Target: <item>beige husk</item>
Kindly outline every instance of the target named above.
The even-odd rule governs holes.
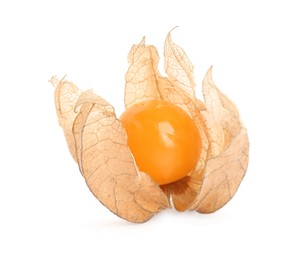
[[[168,101],[182,108],[194,121],[200,133],[202,141],[202,150],[197,166],[190,174],[178,182],[159,187],[147,174],[138,171],[133,157],[127,144],[127,135],[121,122],[116,118],[113,107],[107,102],[90,91],[83,92],[72,83],[64,79],[60,80],[54,77],[50,80],[55,87],[55,101],[58,119],[64,131],[70,152],[77,163],[84,178],[89,188],[99,201],[115,214],[131,222],[145,222],[156,213],[170,206],[171,202],[178,211],[193,210],[204,213],[211,213],[220,208],[230,200],[238,189],[247,169],[249,144],[246,130],[241,122],[237,108],[215,85],[212,80],[212,68],[209,69],[203,81],[203,93],[205,104],[195,97],[195,85],[193,77],[193,66],[182,48],[173,43],[169,32],[166,39],[164,51],[165,71],[168,77],[162,77],[158,70],[159,57],[155,47],[145,45],[145,37],[139,44],[132,47],[128,57],[130,65],[126,74],[125,103],[127,107],[145,100],[158,99]]]

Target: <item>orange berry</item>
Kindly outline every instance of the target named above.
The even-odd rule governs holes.
[[[152,100],[135,104],[130,107],[122,114],[120,118],[126,130],[128,137],[128,145],[134,157],[139,170],[149,174],[156,183],[160,185],[166,184],[180,180],[191,172],[197,164],[201,150],[201,140],[199,132],[193,121],[185,111],[173,104],[165,101],[157,100]]]

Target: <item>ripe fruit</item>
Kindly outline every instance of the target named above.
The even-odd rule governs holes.
[[[166,184],[177,181],[186,176],[194,169],[199,158],[201,150],[201,140],[199,132],[192,119],[179,107],[169,102],[158,100],[149,100],[131,106],[122,114],[120,118],[126,130],[128,137],[128,145],[140,170],[150,175],[154,181],[160,185]]]

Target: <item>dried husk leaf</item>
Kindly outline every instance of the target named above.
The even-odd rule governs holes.
[[[211,213],[221,208],[234,196],[246,172],[248,164],[248,153],[249,145],[247,132],[245,128],[241,128],[240,131],[227,148],[219,155],[208,160],[206,164],[201,190],[192,208],[201,213]]]
[[[153,182],[147,174],[137,171],[135,162],[127,145],[127,135],[121,122],[116,118],[113,107],[103,99],[97,96],[91,91],[83,92],[72,83],[65,80],[59,80],[54,76],[51,81],[55,88],[55,101],[58,119],[61,127],[63,128],[70,151],[72,155],[78,164],[81,172],[89,188],[99,201],[115,214],[131,222],[143,222],[148,220],[156,213],[170,206],[168,200],[164,193],[157,184]]]
[[[128,60],[130,65],[126,74],[125,97],[124,99],[126,108],[134,104],[139,103],[143,101],[150,100],[161,100],[161,96],[160,89],[164,87],[165,84],[167,84],[167,79],[163,78],[160,74],[157,67],[158,67],[159,58],[157,50],[154,46],[149,46],[145,45],[145,38],[143,38],[141,42],[137,45],[133,45],[133,46],[128,56]]]
[[[77,161],[77,157],[74,138],[72,130],[74,121],[77,115],[77,112],[73,110],[78,99],[82,92],[81,90],[76,87],[73,83],[68,81],[64,79],[60,80],[54,76],[48,81],[51,82],[55,89],[54,95],[56,110],[57,115],[60,126],[63,128],[65,137],[68,145],[69,150],[73,158]]]
[[[235,194],[246,172],[248,164],[249,143],[248,138],[247,131],[244,127],[240,119],[238,110],[236,106],[217,88],[212,79],[212,66],[208,71],[203,81],[203,92],[206,106],[206,110],[200,111],[206,120],[206,125],[208,129],[210,146],[209,155],[203,175],[203,179],[201,189],[194,203],[190,209],[194,209],[202,213],[211,213],[219,209],[227,203]]]
[[[156,213],[169,206],[167,199],[161,189],[145,173],[138,173],[132,156],[127,144],[127,135],[121,122],[116,118],[113,107],[103,99],[96,95],[91,91],[86,91],[80,96],[75,108],[80,110],[73,125],[73,131],[75,139],[79,166],[89,188],[99,201],[115,214],[131,222],[143,222],[149,219]]]
[[[173,85],[174,86],[183,90],[192,100],[195,96],[195,84],[193,74],[193,69],[194,69],[193,65],[182,48],[174,43],[173,42],[171,36],[171,32],[169,32],[166,38],[164,46],[164,64],[165,72],[167,73],[168,77]]]
[[[203,81],[202,89],[204,97],[206,109],[200,112],[206,120],[206,125],[209,130],[210,146],[210,155],[211,157],[219,155],[231,142],[235,136],[239,133],[242,123],[239,116],[239,112],[236,106],[217,88],[212,79],[212,67],[210,67]]]

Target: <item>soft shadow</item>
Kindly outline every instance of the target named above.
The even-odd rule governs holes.
[[[187,226],[192,223],[192,225],[196,224],[200,225],[204,225],[208,223],[219,224],[225,222],[228,218],[232,221],[234,217],[225,210],[223,209],[211,214],[203,214],[193,211],[179,212],[172,208],[164,210],[159,213],[155,214],[151,219],[146,222],[142,223],[132,223],[120,218],[113,214],[105,214],[105,216],[100,216],[89,221],[86,225],[90,229],[94,231],[100,231],[104,229],[113,229],[115,228],[124,230],[125,229],[142,229],[146,227],[154,225],[164,226],[177,225],[175,224],[183,225]]]

